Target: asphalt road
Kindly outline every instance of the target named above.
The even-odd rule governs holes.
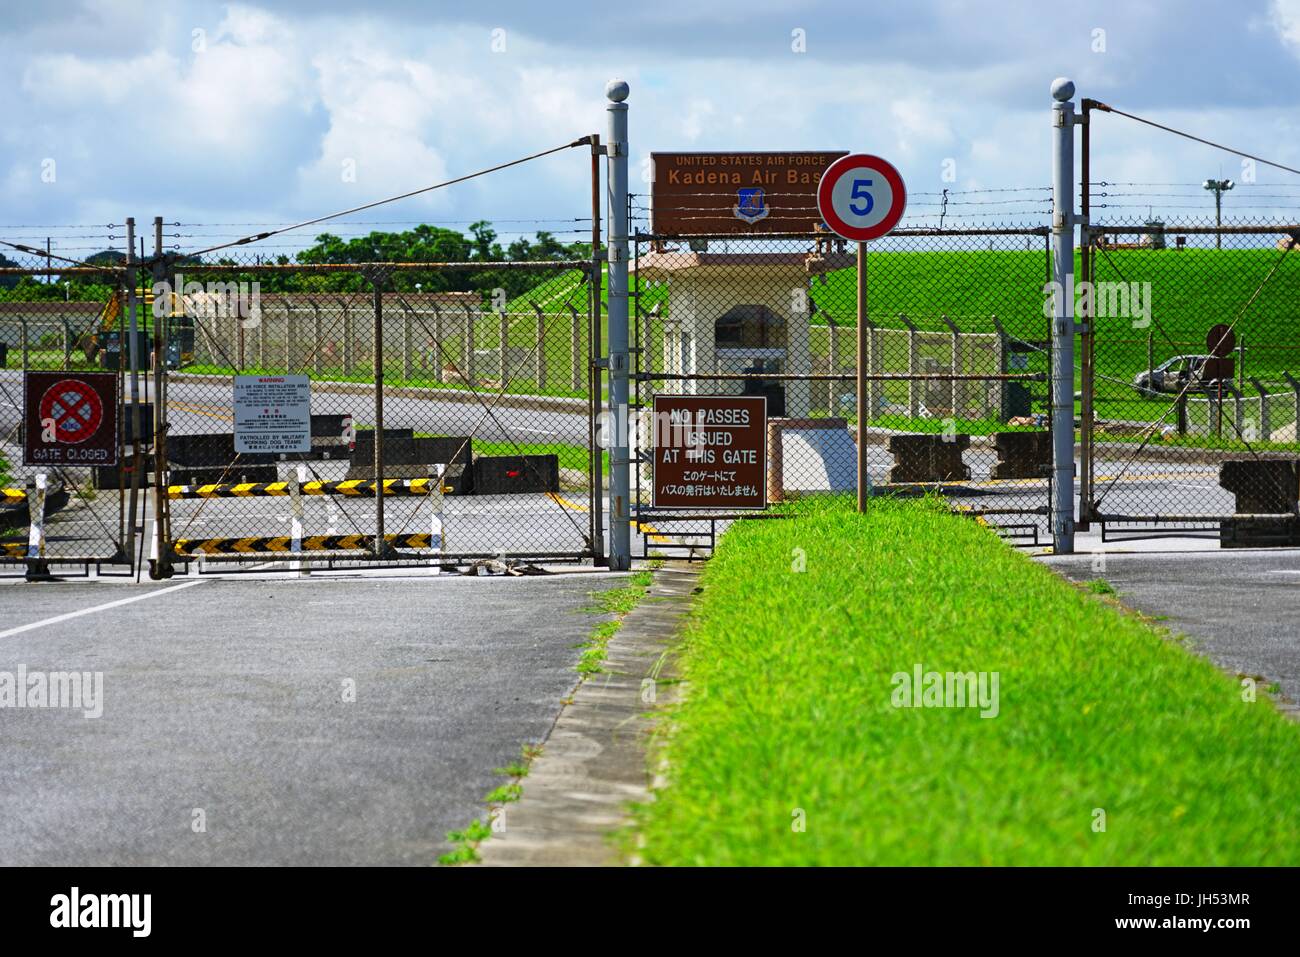
[[[101,671],[104,676],[104,714],[96,719],[68,709],[0,709],[0,865],[367,864],[431,865],[445,848],[444,834],[483,814],[482,796],[503,780],[492,771],[518,757],[523,744],[543,740],[576,678],[577,645],[597,620],[582,611],[590,592],[617,583],[612,575],[580,573],[546,578],[366,577],[344,580],[181,580],[169,585],[130,587],[103,583],[7,584],[0,587],[0,671]],[[14,633],[15,628],[139,595],[144,599]],[[206,833],[194,832],[195,808],[206,815]],[[343,700],[347,681],[355,682],[355,702]]]
[[[1101,557],[1086,553],[1041,559],[1066,577],[1077,581],[1104,578],[1114,586],[1122,602],[1152,616],[1168,616],[1163,625],[1191,636],[1193,647],[1230,672],[1265,677],[1264,685],[1276,681],[1291,701],[1300,701],[1300,604],[1300,551],[1286,549],[1183,552],[1106,553]]]
[[[446,435],[469,434],[483,441],[554,442],[585,445],[587,441],[587,415],[580,409],[570,412],[515,407],[509,395],[499,400],[488,390],[480,393],[484,403],[492,407],[490,415],[481,403],[439,399],[439,390],[429,389],[424,397],[385,395],[385,428],[406,428]],[[209,381],[172,381],[168,387],[170,430],[175,434],[233,432],[232,383],[229,377],[214,377]],[[368,391],[358,394],[332,390],[327,382],[313,383],[311,407],[314,414],[351,414],[357,426],[373,426],[373,395]],[[0,435],[9,433],[21,418],[22,394],[22,370],[0,370]],[[142,400],[152,401],[151,383],[141,376]]]

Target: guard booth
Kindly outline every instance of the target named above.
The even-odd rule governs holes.
[[[714,252],[698,242],[695,247],[676,248],[657,243],[633,262],[634,281],[639,284],[662,283],[666,292],[662,310],[663,335],[651,336],[646,322],[641,347],[647,352],[662,349],[662,369],[671,375],[738,374],[745,378],[708,381],[667,379],[659,391],[681,394],[737,394],[766,396],[770,416],[804,417],[810,413],[811,382],[770,380],[769,375],[807,375],[812,372],[807,303],[806,252]]]

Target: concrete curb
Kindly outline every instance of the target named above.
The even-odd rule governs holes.
[[[672,650],[690,606],[701,566],[675,561],[656,571],[647,596],[623,621],[621,629],[609,640],[603,673],[591,676],[579,686],[558,719],[523,783],[523,798],[505,806],[505,829],[480,845],[481,866],[613,866],[625,863],[610,834],[629,824],[628,804],[650,800],[652,775],[646,755],[655,718],[647,712],[664,708],[676,700],[678,687],[673,680]],[[642,698],[653,687],[653,704]]]

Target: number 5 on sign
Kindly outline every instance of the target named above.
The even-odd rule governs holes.
[[[819,182],[818,195],[819,212],[828,227],[839,236],[852,241],[863,242],[882,237],[893,229],[901,219],[906,206],[906,191],[901,177],[893,165],[878,157],[864,154],[852,154],[841,158],[828,167]]]
[[[868,189],[872,184],[872,179],[859,179],[854,181],[851,197],[856,200],[861,199],[866,203],[861,209],[857,203],[850,203],[850,210],[858,216],[865,216],[870,213],[874,205],[874,199]]]

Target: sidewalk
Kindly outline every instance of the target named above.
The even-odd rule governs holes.
[[[628,804],[649,801],[651,777],[646,754],[655,723],[653,713],[676,700],[680,688],[674,680],[671,651],[688,610],[700,569],[699,564],[671,563],[657,571],[646,598],[624,618],[622,627],[609,641],[603,672],[584,680],[561,715],[523,782],[523,799],[505,806],[505,830],[479,845],[482,866],[614,866],[625,862],[612,834],[629,824]]]

